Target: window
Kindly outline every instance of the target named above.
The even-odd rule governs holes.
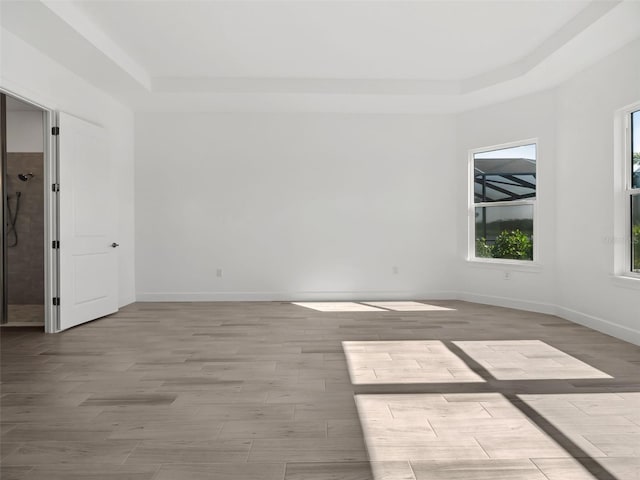
[[[630,181],[627,188],[630,206],[630,215],[629,236],[631,240],[630,261],[630,271],[636,273],[640,273],[640,109],[631,113],[630,118],[630,148],[627,152],[627,167],[630,171]]]
[[[614,233],[613,239],[614,249],[614,278],[621,278],[624,284],[639,287],[640,271],[640,102],[619,110],[614,123],[614,131],[618,140],[615,145],[615,165],[614,174],[615,196]]]
[[[470,224],[472,243],[470,257],[477,259],[495,259],[527,261],[534,261],[534,226],[537,186],[537,144],[525,142],[490,150],[473,151],[471,156],[472,182],[472,201],[470,212],[472,220]]]

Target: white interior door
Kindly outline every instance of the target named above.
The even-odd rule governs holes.
[[[59,326],[61,330],[110,314],[117,311],[117,240],[115,236],[117,229],[117,197],[115,192],[106,131],[100,127],[60,112],[58,141],[59,157],[59,250],[59,293],[60,297]]]

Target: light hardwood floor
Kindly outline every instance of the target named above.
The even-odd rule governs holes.
[[[427,302],[451,310],[393,311],[381,309],[370,311],[322,312],[284,302],[204,303],[132,304],[114,315],[56,335],[46,335],[36,328],[1,329],[2,362],[0,479],[5,480],[40,479],[219,480],[639,480],[640,472],[640,348],[552,316],[460,302]]]

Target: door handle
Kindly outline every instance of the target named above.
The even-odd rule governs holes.
[[[114,242],[114,243],[111,244],[112,249],[113,248],[117,248],[119,245],[119,244]]]

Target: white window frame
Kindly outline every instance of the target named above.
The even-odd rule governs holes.
[[[632,271],[632,254],[631,243],[632,239],[631,224],[631,196],[640,195],[640,188],[633,189],[631,185],[631,169],[632,141],[631,114],[640,110],[640,101],[618,111],[615,121],[614,131],[616,136],[615,149],[615,170],[614,175],[615,189],[614,242],[614,276],[628,280],[640,287],[640,273]]]
[[[467,186],[468,198],[468,242],[467,261],[491,265],[508,265],[525,267],[529,266],[536,267],[540,266],[539,238],[538,231],[539,227],[538,208],[537,203],[540,186],[540,170],[539,166],[540,148],[538,137],[473,149],[468,151],[468,182]],[[535,145],[536,151],[536,197],[532,199],[500,202],[487,202],[475,203],[475,183],[474,155],[502,149],[524,146]],[[504,259],[480,257],[475,257],[475,211],[477,207],[517,206],[519,205],[531,205],[533,209],[533,260]]]

